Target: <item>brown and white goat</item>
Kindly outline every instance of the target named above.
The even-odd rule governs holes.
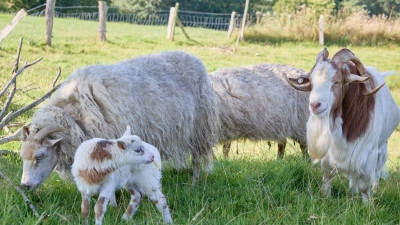
[[[311,158],[316,162],[320,161],[324,172],[322,190],[329,198],[331,194],[331,183],[338,170],[342,171],[349,179],[350,190],[355,193],[360,189],[364,201],[369,199],[371,186],[377,187],[381,174],[382,169],[387,159],[387,140],[400,122],[400,111],[387,86],[384,86],[386,73],[379,73],[375,68],[369,67],[365,68],[359,59],[348,49],[342,49],[329,60],[326,47],[316,56],[316,63],[309,73],[296,79],[286,78],[289,84],[297,90],[310,92],[309,103],[310,116],[307,125],[307,135],[308,151]]]

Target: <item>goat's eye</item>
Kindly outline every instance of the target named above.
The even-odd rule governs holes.
[[[341,82],[337,81],[336,82],[335,81],[333,85],[336,86],[340,84],[340,83]]]
[[[139,148],[135,150],[135,152],[140,153],[144,152],[145,151],[141,148]]]

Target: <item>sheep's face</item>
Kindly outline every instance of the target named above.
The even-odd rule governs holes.
[[[118,148],[124,150],[124,159],[127,163],[134,164],[148,164],[153,162],[154,160],[154,156],[150,151],[145,148],[144,147],[141,140],[138,136],[132,135],[124,135],[124,136],[117,140],[117,142]]]
[[[26,127],[24,127],[23,132],[23,142],[21,150],[20,155],[23,161],[23,172],[21,180],[21,186],[28,189],[32,189],[36,188],[48,177],[55,167],[57,163],[57,153],[55,149],[55,144],[62,139],[52,140],[46,137],[42,140],[38,140],[32,137],[37,133],[29,135],[29,129]]]

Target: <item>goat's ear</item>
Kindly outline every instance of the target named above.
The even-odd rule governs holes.
[[[124,134],[122,135],[125,136],[131,135],[131,127],[128,125]]]
[[[362,83],[367,81],[372,77],[368,76],[365,76],[367,77],[352,74],[348,74],[345,78],[345,84],[354,83]]]
[[[126,143],[122,141],[117,141],[117,144],[118,148],[122,149],[120,150],[125,150],[127,147]]]
[[[62,138],[51,140],[53,139],[49,139],[45,138],[45,140],[43,142],[44,145],[48,147],[52,147],[53,146],[57,143],[62,140]]]
[[[27,126],[23,126],[22,129],[22,141],[26,141],[28,136],[29,136],[30,132],[28,127]]]

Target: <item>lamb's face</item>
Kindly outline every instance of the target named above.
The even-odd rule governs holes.
[[[117,142],[118,148],[124,150],[124,160],[129,163],[132,164],[148,164],[153,162],[154,160],[154,156],[150,151],[143,147],[142,141],[138,136],[134,135],[124,135],[124,136],[117,140]]]

